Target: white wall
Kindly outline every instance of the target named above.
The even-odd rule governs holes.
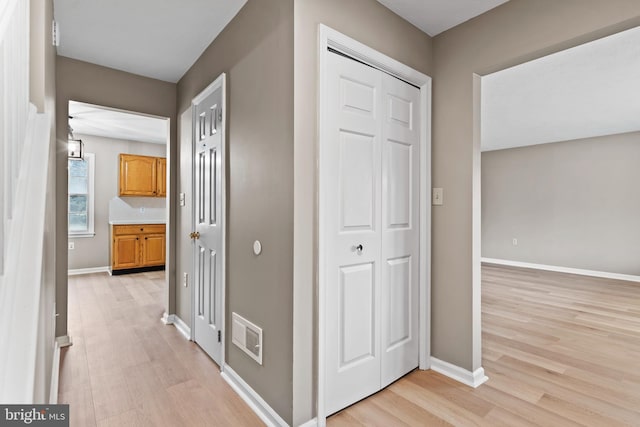
[[[123,153],[166,157],[166,145],[155,144],[85,135],[75,134],[76,138],[82,139],[85,145],[85,153],[95,153],[95,236],[91,238],[75,238],[69,237],[69,242],[74,242],[75,249],[68,252],[68,268],[72,270],[77,269],[105,267],[109,265],[109,202],[117,196],[118,186],[118,171],[119,165],[118,154]],[[121,198],[121,202],[138,208],[143,207],[149,207],[149,213],[166,209],[166,198],[127,197]]]
[[[487,152],[482,153],[482,257],[633,275],[640,275],[640,226],[638,221],[640,212],[640,168],[637,163],[640,158],[640,132]],[[513,246],[513,238],[517,238],[517,246]]]

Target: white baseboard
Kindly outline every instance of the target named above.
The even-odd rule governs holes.
[[[107,272],[109,274],[110,270],[108,266],[103,266],[105,267],[86,268],[80,269],[74,269],[68,270],[68,274],[69,276],[78,275],[89,274]]]
[[[162,323],[163,323],[166,325],[173,325],[175,320],[176,315],[169,315],[168,313],[164,312],[162,318],[160,319]]]
[[[318,426],[318,422],[317,418],[314,418],[300,425],[299,427],[316,427]]]
[[[289,425],[269,406],[266,401],[247,384],[230,366],[225,364],[222,369],[221,376],[233,389],[250,407],[268,427],[285,427]]]
[[[72,339],[70,336],[66,335],[62,336],[56,337],[56,344],[61,348],[67,347],[72,345],[73,343]]]
[[[174,316],[174,323],[173,323],[176,328],[187,340],[191,340],[191,332],[190,328],[182,319],[175,315]]]
[[[54,343],[54,349],[52,365],[52,369],[50,385],[49,400],[49,404],[58,404],[59,383],[60,361],[60,346],[57,340]]]
[[[191,340],[191,332],[190,328],[181,318],[174,314],[169,315],[165,312],[160,320],[166,325],[173,325],[187,340]]]
[[[589,270],[566,267],[554,266],[548,265],[506,260],[490,258],[482,258],[481,261],[485,263],[516,267],[534,269],[587,276],[635,282],[640,282],[640,276],[615,273]]]
[[[479,368],[473,372],[452,364],[433,357],[431,357],[431,369],[437,372],[455,380],[471,387],[476,388],[488,380],[488,378],[484,372],[484,368]]]

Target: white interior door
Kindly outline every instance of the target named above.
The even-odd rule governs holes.
[[[223,115],[222,106],[222,87],[219,87],[194,106],[194,221],[196,233],[194,255],[195,260],[194,265],[194,339],[219,365],[221,363],[222,345],[223,304],[222,297],[223,282],[222,278],[223,258],[223,174],[223,141],[221,129]]]
[[[419,365],[419,289],[420,201],[420,126],[419,119],[420,93],[419,89],[391,76],[383,73],[383,96],[382,201],[381,266],[382,288],[381,300],[382,336],[381,386],[385,387]]]
[[[326,150],[324,199],[326,204],[325,266],[326,304],[325,404],[327,414],[333,413],[375,392],[418,366],[419,200],[419,90],[378,70],[336,54],[329,54],[328,58],[327,87],[328,108],[325,112],[329,126]]]

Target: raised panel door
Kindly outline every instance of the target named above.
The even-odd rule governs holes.
[[[157,158],[157,190],[156,197],[166,197],[166,158]]]
[[[118,235],[113,237],[113,269],[135,268],[140,266],[140,241],[138,235]]]
[[[223,152],[222,127],[223,114],[222,107],[222,87],[219,87],[194,107],[194,182],[194,221],[199,237],[195,242],[195,270],[194,274],[195,296],[194,336],[196,341],[215,362],[220,363],[222,356],[222,297],[223,235],[222,210],[223,178],[222,174],[224,158]]]
[[[380,114],[382,79],[379,71],[336,55],[329,55],[329,85],[327,118],[331,126],[324,150],[327,155],[327,176],[325,221],[327,225],[326,278],[326,304],[328,308],[325,334],[326,338],[325,401],[327,413],[333,413],[379,390],[380,386],[380,279],[380,265],[381,139]]]
[[[142,254],[142,266],[148,266],[165,265],[165,257],[166,245],[165,234],[147,234],[149,235],[144,235],[142,243],[143,247]]]
[[[419,200],[420,148],[419,89],[366,65],[339,55],[328,55],[327,136],[322,142],[322,202],[324,272],[323,283],[326,287],[325,358],[325,396],[326,414],[331,414],[379,390],[418,366]]]
[[[120,154],[119,187],[119,196],[156,196],[157,188],[157,158],[153,157],[124,154]]]

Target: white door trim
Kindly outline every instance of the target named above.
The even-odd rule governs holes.
[[[431,185],[431,137],[430,133],[431,123],[431,77],[417,71],[321,23],[319,27],[318,114],[318,154],[319,158],[318,179],[319,186],[318,199],[318,355],[317,413],[319,426],[326,426],[326,417],[324,397],[325,393],[325,327],[326,291],[324,270],[326,266],[325,251],[326,226],[324,222],[327,196],[326,173],[322,167],[327,161],[323,142],[327,136],[327,119],[325,111],[328,102],[327,91],[327,60],[329,47],[359,61],[390,74],[420,88],[421,111],[420,148],[420,183],[420,259],[419,304],[420,308],[419,319],[420,326],[419,335],[419,369],[430,369],[430,317],[431,215],[430,203]]]
[[[226,138],[226,120],[227,116],[226,95],[226,73],[222,73],[214,81],[195,97],[191,101],[192,115],[192,120],[191,127],[192,133],[191,180],[191,188],[195,189],[195,150],[196,136],[194,132],[196,120],[196,106],[220,87],[222,91],[222,117],[220,130],[221,134],[221,199],[222,243],[222,248],[221,277],[222,283],[221,298],[222,302],[221,307],[222,312],[221,329],[223,332],[221,343],[220,370],[223,371],[225,366],[226,318],[226,232],[227,227],[226,214],[226,147],[227,143]],[[196,294],[192,279],[191,290],[191,319],[190,340],[195,342],[195,323],[196,311],[195,302]],[[195,191],[194,189],[192,200],[191,229],[195,231],[195,214],[196,210],[195,201]],[[196,265],[196,258],[192,251],[192,262],[191,277],[195,279]]]

